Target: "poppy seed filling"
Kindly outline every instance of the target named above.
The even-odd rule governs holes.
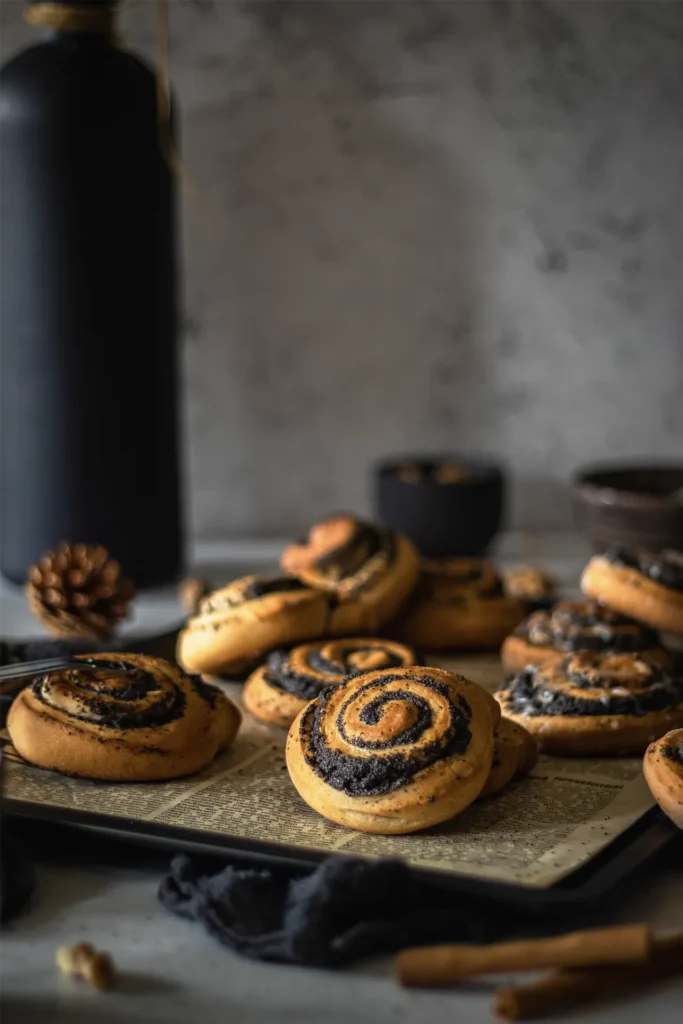
[[[264,680],[270,686],[306,700],[311,700],[318,696],[324,686],[342,682],[347,676],[356,674],[363,670],[353,669],[348,663],[349,656],[360,651],[382,651],[385,655],[387,668],[399,667],[404,663],[401,659],[384,648],[371,644],[354,646],[350,645],[341,649],[341,661],[335,661],[325,657],[319,649],[314,649],[308,653],[306,664],[312,670],[310,675],[292,665],[288,651],[283,649],[276,650],[268,656]]]
[[[186,708],[186,696],[182,689],[170,680],[159,681],[152,674],[124,661],[109,659],[83,659],[84,669],[71,669],[63,675],[74,688],[73,698],[83,710],[82,714],[72,711],[69,716],[77,720],[93,722],[110,729],[128,729],[158,727],[180,718]],[[32,694],[44,705],[51,707],[51,687],[57,677],[49,675],[32,683]],[[99,672],[115,671],[117,676],[102,679],[97,676]],[[152,702],[148,706],[136,707],[138,703],[150,698]],[[120,683],[122,673],[125,678]]]
[[[593,683],[579,672],[567,675],[575,685],[597,694],[580,698],[560,690],[555,690],[538,680],[539,669],[534,666],[529,666],[506,683],[502,688],[507,690],[505,709],[514,713],[532,716],[547,715],[585,716],[610,715],[632,715],[638,717],[649,713],[676,707],[683,702],[683,680],[657,676],[647,688],[631,693],[612,693],[602,685]]]
[[[616,547],[607,552],[604,557],[610,562],[615,565],[636,570],[663,586],[683,593],[683,553],[671,550],[662,552],[658,554],[646,551],[636,550],[631,551],[622,547]]]
[[[470,726],[471,710],[464,698],[454,699],[447,686],[429,678],[415,676],[414,680],[446,700],[449,708],[449,722],[442,734],[413,753],[391,750],[397,746],[419,742],[425,731],[433,725],[433,714],[426,697],[402,689],[380,693],[360,709],[359,718],[364,724],[375,725],[380,722],[386,706],[393,701],[401,701],[412,705],[417,711],[416,720],[400,734],[385,741],[375,741],[349,737],[345,719],[350,708],[370,690],[379,688],[377,682],[370,682],[360,687],[345,701],[336,718],[335,725],[346,742],[362,750],[373,750],[369,756],[354,756],[327,747],[322,730],[323,721],[329,713],[327,707],[337,687],[328,687],[305,709],[300,722],[299,733],[306,762],[328,785],[350,796],[382,795],[410,783],[419,772],[444,759],[467,751],[471,738]],[[410,679],[403,676],[388,675],[381,680],[383,685],[398,681],[409,685]]]
[[[674,745],[668,744],[661,748],[663,756],[679,765],[683,766],[683,742]]]
[[[533,646],[548,647],[567,653],[583,650],[629,653],[648,649],[657,646],[658,640],[654,631],[628,618],[609,611],[594,603],[588,602],[578,607],[567,603],[558,605],[553,610],[537,612],[531,616],[515,630],[515,634]]]

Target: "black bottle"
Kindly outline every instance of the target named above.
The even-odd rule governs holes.
[[[2,235],[0,241],[0,564],[5,577],[23,583],[29,566],[61,540],[103,544],[140,586],[158,585],[178,577],[182,562],[178,456],[177,351],[174,180],[160,147],[155,73],[137,58],[117,47],[111,30],[116,3],[72,3],[65,12],[90,9],[105,17],[47,30],[43,39],[11,60],[0,73],[0,188]]]

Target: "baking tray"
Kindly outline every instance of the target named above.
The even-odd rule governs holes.
[[[410,868],[414,876],[451,893],[483,898],[509,908],[519,908],[529,912],[562,911],[587,907],[610,895],[632,874],[665,849],[678,833],[672,824],[657,808],[653,808],[592,860],[555,885],[547,889],[511,884],[422,868]],[[273,867],[299,873],[308,872],[329,855],[278,842],[269,843],[144,821],[7,799],[3,801],[3,816],[33,823],[58,825],[75,832],[86,832],[175,854],[184,853],[254,866]]]
[[[551,887],[545,888],[509,883],[422,867],[412,867],[411,872],[417,877],[444,890],[496,903],[502,907],[522,909],[528,912],[560,911],[589,906],[613,893],[627,878],[663,850],[677,836],[677,830],[658,808],[652,808],[589,861]],[[171,853],[184,853],[256,866],[270,866],[293,872],[308,872],[329,855],[326,851],[304,848],[283,842],[269,842],[150,821],[3,797],[3,816],[43,827],[58,826],[69,831],[93,834]],[[170,631],[161,636],[137,639],[126,644],[129,649],[172,658],[176,632]]]

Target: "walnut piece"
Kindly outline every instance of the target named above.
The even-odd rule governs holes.
[[[56,955],[57,966],[62,973],[79,977],[97,989],[104,990],[112,987],[115,979],[115,974],[113,961],[109,954],[97,951],[90,943],[83,942],[70,946],[63,946],[58,948]]]

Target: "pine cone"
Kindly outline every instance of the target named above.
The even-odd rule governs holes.
[[[91,638],[103,640],[110,637],[119,621],[127,615],[129,602],[134,594],[134,584],[123,575],[120,566],[102,546],[64,543],[42,558],[39,563],[31,568],[25,590],[30,609],[46,628],[54,635]]]

